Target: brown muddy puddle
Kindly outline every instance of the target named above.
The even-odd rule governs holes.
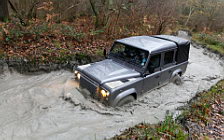
[[[34,76],[27,76],[19,74],[15,72],[10,73],[6,70],[4,74],[0,76],[0,139],[25,140],[56,140],[93,139],[102,139],[111,137],[114,135],[119,133],[126,128],[141,122],[156,123],[163,120],[167,111],[176,114],[179,112],[178,108],[187,104],[187,102],[199,92],[208,89],[218,81],[224,78],[224,65],[215,54],[211,54],[206,52],[202,49],[191,47],[190,58],[187,71],[183,77],[184,82],[181,86],[177,86],[171,83],[144,95],[135,102],[132,103],[121,108],[112,108],[106,107],[92,99],[86,99],[75,89],[76,85],[73,79],[73,74],[67,71],[60,71]],[[69,97],[73,100],[69,100],[65,101],[62,97],[64,96]]]

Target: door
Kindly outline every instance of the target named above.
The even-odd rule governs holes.
[[[161,54],[151,55],[147,68],[147,69],[144,80],[143,86],[144,88],[143,87],[144,92],[148,91],[158,86],[159,84],[161,72],[160,74],[161,57]]]
[[[170,81],[171,76],[176,67],[176,63],[175,58],[176,50],[170,50],[168,51],[163,53],[162,56],[161,74],[160,84],[166,83]]]

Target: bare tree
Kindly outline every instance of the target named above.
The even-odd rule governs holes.
[[[197,6],[197,1],[195,0],[189,0],[184,3],[188,4],[186,5],[188,9],[189,13],[188,14],[187,19],[185,23],[185,25],[186,27],[188,23],[193,14],[194,13]]]
[[[148,0],[148,7],[149,11],[148,12],[150,13],[149,16],[152,15],[151,17],[154,21],[154,34],[161,34],[169,24],[173,21],[175,14],[175,9],[176,5],[175,1],[171,0]]]
[[[3,21],[7,20],[9,17],[8,4],[8,0],[0,0],[0,20]]]

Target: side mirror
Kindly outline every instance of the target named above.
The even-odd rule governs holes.
[[[107,58],[107,52],[105,48],[103,52],[105,58]]]

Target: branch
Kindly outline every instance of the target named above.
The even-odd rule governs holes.
[[[39,0],[35,0],[32,5],[32,6],[29,10],[28,14],[27,15],[28,18],[32,18],[33,14],[32,16],[34,8],[41,2]]]
[[[98,13],[96,9],[93,1],[91,0],[89,0],[91,7],[96,17],[98,17]]]
[[[12,9],[17,15],[17,16],[20,21],[21,25],[26,26],[27,25],[24,21],[22,17],[17,10],[10,0],[8,0],[9,4]]]
[[[71,6],[66,9],[62,14],[62,16],[68,11],[73,8],[77,6],[78,6],[79,3],[76,4]]]
[[[10,0],[8,0],[10,6],[15,13],[18,14],[18,12]]]

